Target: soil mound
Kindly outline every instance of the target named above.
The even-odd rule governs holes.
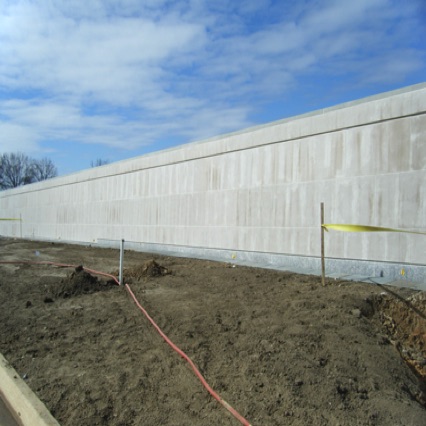
[[[84,270],[83,266],[78,266],[75,270],[64,279],[62,279],[59,285],[53,287],[51,292],[54,297],[61,297],[65,298],[75,296],[82,294],[89,294],[108,289],[116,285],[110,281],[106,282],[101,280]]]
[[[394,295],[382,294],[376,298],[375,303],[381,320],[387,331],[389,338],[395,345],[399,351],[403,359],[416,371],[422,382],[426,385],[426,292],[419,292],[405,299]],[[426,396],[424,393],[421,403],[426,404]]]
[[[159,264],[153,259],[152,259],[145,262],[141,265],[136,266],[132,268],[124,268],[123,273],[125,280],[132,278],[138,280],[142,278],[151,277],[155,277],[164,276],[170,274],[171,272],[169,269]],[[112,274],[118,276],[118,271],[114,271]]]

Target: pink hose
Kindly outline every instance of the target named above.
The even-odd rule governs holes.
[[[132,291],[129,285],[125,283],[125,288],[141,311],[161,336],[172,348],[176,352],[189,363],[192,369],[203,385],[213,398],[215,399],[231,413],[242,424],[246,426],[251,426],[251,424],[223,399],[212,389],[193,362],[184,352],[169,339],[141,305]],[[76,268],[76,265],[64,264],[47,261],[0,261],[0,264],[41,264],[63,267]],[[82,268],[86,271],[94,274],[112,278],[118,285],[120,285],[116,277],[110,274],[105,273],[87,268]]]
[[[203,385],[211,395],[220,403],[236,418],[245,426],[251,426],[249,422],[224,400],[213,390],[199,371],[191,359],[178,347],[169,339],[155,322],[149,315],[146,310],[142,307],[136,298],[129,285],[125,284],[126,288],[130,295],[133,299],[138,307],[146,317],[151,323],[157,331],[170,346],[189,363],[192,369]]]

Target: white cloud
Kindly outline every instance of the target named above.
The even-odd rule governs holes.
[[[0,129],[3,129],[2,140],[9,141],[5,146],[1,145],[2,151],[8,151],[14,145],[14,141],[23,139],[28,147],[32,149],[36,147],[34,143],[41,135],[57,142],[70,141],[95,144],[102,144],[113,147],[119,147],[125,140],[127,149],[131,149],[144,144],[143,135],[147,130],[142,122],[132,122],[128,120],[124,120],[121,116],[112,114],[96,115],[91,114],[85,115],[76,107],[63,105],[53,102],[40,104],[27,101],[16,100],[2,103],[0,107],[0,117],[5,117],[5,122],[0,121]],[[13,120],[13,125],[7,125],[7,119]]]
[[[0,45],[0,54],[3,59],[0,70],[4,83],[18,89],[24,86],[34,89],[43,90],[56,95],[66,93],[80,97],[83,101],[87,96],[95,100],[114,104],[139,102],[144,100],[144,93],[152,91],[163,72],[162,64],[172,56],[184,54],[203,37],[203,30],[200,26],[192,24],[153,22],[143,19],[127,18],[116,18],[99,21],[75,21],[62,16],[53,21],[45,20],[43,14],[33,6],[24,11],[18,8],[13,17],[8,16],[0,18],[0,39],[9,41]]]
[[[37,140],[39,136],[33,130],[19,125],[0,121],[0,133],[1,137],[0,142],[0,153],[11,152],[35,152],[41,150]]]
[[[169,132],[182,135],[191,140],[213,136],[234,129],[244,127],[250,124],[246,118],[248,111],[243,108],[230,108],[225,107],[216,109],[205,105],[198,110],[190,104],[180,110],[175,110],[173,105],[157,105],[160,110],[168,112],[170,119],[166,120],[153,117],[152,123],[136,119],[131,120],[118,114],[109,113],[97,114],[83,114],[77,107],[62,105],[58,103],[35,103],[30,101],[13,100],[0,103],[0,132],[1,136],[0,151],[5,152],[20,150],[27,152],[34,152],[42,148],[36,143],[42,136],[55,142],[57,149],[66,141],[71,141],[87,144],[103,145],[113,148],[122,148],[131,150],[152,144]],[[187,120],[188,113],[192,115],[192,120]],[[183,122],[175,119],[181,117]],[[8,124],[11,120],[15,124]]]
[[[243,2],[192,0],[92,0],[82,5],[81,0],[18,0],[13,2],[0,0],[0,132],[0,148],[5,149],[4,135],[19,141],[24,149],[42,149],[50,141],[68,141],[134,149],[168,137],[193,139],[207,137],[255,124],[250,119],[263,104],[277,101],[302,84],[314,85],[316,78],[340,76],[349,85],[375,85],[401,81],[425,66],[424,52],[415,45],[415,35],[421,27],[416,10],[422,2],[414,0],[402,8],[396,0],[361,0],[349,2],[337,0],[301,1],[248,0]]]
[[[307,33],[293,22],[290,22],[273,26],[273,27],[266,30],[255,33],[252,38],[252,47],[257,54],[269,56],[294,51],[294,50],[303,48],[307,42]]]
[[[263,10],[268,9],[271,5],[271,1],[269,0],[246,0],[242,2],[237,2],[239,3],[237,6],[240,13],[245,14],[261,13]]]
[[[371,15],[378,12],[382,13],[383,9],[388,7],[390,4],[389,0],[364,0],[350,1],[332,0],[330,1],[325,1],[308,9],[309,11],[303,21],[305,28],[316,34],[321,34],[334,32],[340,30],[344,30],[348,28],[359,27],[359,24],[368,25],[371,21]]]
[[[417,54],[414,52],[408,50],[402,53],[401,51],[397,58],[391,54],[385,54],[377,58],[372,58],[370,61],[370,66],[359,71],[363,76],[364,81],[366,81],[371,84],[376,84],[387,83],[391,84],[400,81],[404,81],[406,75],[408,75],[414,70],[421,69],[422,63]]]

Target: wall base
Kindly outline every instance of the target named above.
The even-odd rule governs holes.
[[[157,254],[227,262],[239,265],[289,271],[302,274],[321,275],[321,259],[317,257],[299,256],[274,253],[253,252],[170,245],[125,241],[125,249]],[[412,288],[418,290],[426,291],[426,265],[417,265],[398,263],[348,259],[326,258],[326,275],[332,278],[353,281],[362,281],[379,284],[388,284]],[[120,240],[98,239],[97,244],[102,247],[115,248],[119,249]]]

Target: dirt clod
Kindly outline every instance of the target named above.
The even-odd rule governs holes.
[[[99,280],[98,277],[92,275],[88,272],[84,270],[83,266],[79,266],[65,278],[61,280],[59,284],[55,285],[51,285],[50,291],[54,298],[62,297],[66,298],[83,294],[89,294],[109,289],[116,284]]]
[[[144,277],[145,276],[149,277],[164,276],[168,274],[170,274],[169,273],[168,269],[160,265],[154,260],[153,259],[148,261],[143,264],[141,269],[140,270],[136,269],[134,272],[136,278]]]
[[[153,258],[144,262],[140,265],[135,266],[130,268],[125,268],[123,271],[124,281],[127,282],[133,279],[139,280],[145,278],[150,278],[168,275],[172,272],[167,268],[157,263]],[[118,270],[112,272],[112,275],[118,276]]]
[[[417,373],[420,377],[422,381],[426,383],[426,292],[415,293],[406,298],[390,293],[379,295],[375,300],[376,308],[380,318],[387,331],[389,338],[394,342],[402,357]],[[424,395],[422,399],[426,399]]]

